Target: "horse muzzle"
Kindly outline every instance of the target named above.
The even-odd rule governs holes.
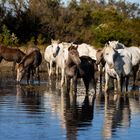
[[[55,53],[53,53],[53,57],[56,57],[58,55]]]

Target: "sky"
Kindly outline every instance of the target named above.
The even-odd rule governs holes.
[[[125,0],[128,2],[136,3],[140,4],[140,0]]]
[[[126,2],[137,3],[140,5],[140,0],[125,0]],[[64,2],[65,3],[71,0],[63,0]]]

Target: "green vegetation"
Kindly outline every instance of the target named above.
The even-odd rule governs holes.
[[[128,46],[133,45],[140,46],[140,8],[138,4],[132,3],[127,3],[121,0],[110,0],[107,2],[104,0],[99,0],[98,2],[95,0],[81,0],[77,2],[76,0],[71,0],[67,6],[63,5],[61,0],[5,0],[0,3],[0,43],[7,45],[13,45],[31,43],[35,43],[41,45],[45,43],[50,43],[51,38],[69,42],[81,43],[85,42],[93,45],[97,47],[102,47],[108,41],[114,40],[118,40]]]

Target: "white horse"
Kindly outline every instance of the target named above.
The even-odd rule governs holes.
[[[52,73],[52,69],[53,65],[55,62],[56,57],[59,52],[59,48],[60,50],[58,43],[59,45],[59,40],[51,40],[51,45],[47,46],[44,53],[44,57],[47,62],[47,67],[49,75],[50,77]]]
[[[44,54],[44,58],[47,62],[47,70],[50,77],[52,73],[52,68],[54,61],[55,63],[55,58],[54,58],[52,53],[53,51],[52,50],[52,46],[50,45],[46,47]]]
[[[122,92],[123,84],[124,80],[126,80],[126,92],[128,89],[128,85],[129,75],[132,69],[131,54],[126,50],[128,49],[120,49],[116,50],[107,44],[106,44],[104,49],[103,51],[103,55],[106,62],[105,71],[105,91],[107,94],[109,79],[109,77],[113,77],[117,79],[118,87],[118,91],[121,92]]]
[[[88,56],[95,60],[96,60],[96,49],[94,49],[94,47],[88,44],[84,43],[83,43],[79,45],[78,44],[78,48],[79,56]]]
[[[140,48],[133,46],[129,47],[125,47],[125,45],[121,43],[120,43],[117,41],[109,41],[109,46],[110,46],[115,49],[127,49],[127,50],[131,55],[132,56],[131,59],[132,64],[133,68],[132,67],[133,73],[133,87],[135,85],[136,77],[139,67],[140,63]]]

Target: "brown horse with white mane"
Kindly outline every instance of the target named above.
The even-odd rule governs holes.
[[[13,48],[9,48],[2,45],[0,45],[0,63],[4,58],[4,60],[14,62],[13,66],[14,65],[15,68],[15,64],[20,62],[21,60],[25,55],[26,54],[19,49]]]
[[[26,54],[21,61],[17,66],[17,82],[20,82],[22,79],[26,71],[27,73],[27,83],[29,83],[31,72],[32,74],[32,78],[34,75],[36,71],[37,73],[38,79],[39,81],[39,65],[41,64],[42,60],[42,56],[39,50],[40,49],[35,49],[31,51],[29,52],[31,53]]]

